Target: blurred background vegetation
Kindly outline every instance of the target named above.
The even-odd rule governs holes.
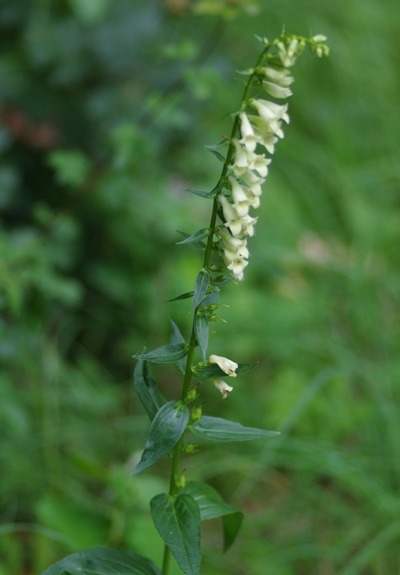
[[[223,404],[216,389],[201,389],[208,413],[283,432],[279,438],[247,445],[206,446],[197,456],[185,459],[188,477],[209,482],[247,514],[237,544],[223,557],[219,521],[204,524],[203,575],[390,575],[400,572],[400,357],[399,352],[400,236],[400,14],[396,0],[318,0],[1,0],[0,5],[0,309],[0,432],[0,575],[39,575],[47,566],[79,548],[95,546],[128,547],[160,563],[162,546],[149,517],[148,498],[166,488],[167,459],[134,479],[130,475],[147,435],[148,421],[132,389],[133,355],[146,343],[151,348],[167,343],[170,316],[187,335],[189,304],[164,302],[191,289],[200,265],[199,253],[191,247],[176,246],[178,228],[191,233],[208,223],[208,202],[182,191],[182,187],[211,188],[221,167],[203,145],[216,143],[231,129],[229,113],[237,109],[242,90],[234,71],[250,67],[260,51],[254,35],[277,37],[284,26],[288,33],[328,35],[332,55],[323,61],[304,55],[298,62],[286,138],[279,144],[265,188],[257,234],[250,242],[251,260],[244,284],[227,286],[222,295],[226,325],[219,323],[211,341],[212,351],[242,362],[258,362],[256,369],[234,381],[235,390]],[[174,370],[157,367],[153,370],[167,398],[175,397],[180,383]]]

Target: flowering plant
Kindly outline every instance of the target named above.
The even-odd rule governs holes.
[[[139,398],[151,421],[148,438],[140,460],[132,474],[137,475],[173,451],[169,492],[156,495],[150,502],[151,515],[156,528],[165,544],[162,572],[150,561],[132,552],[101,549],[87,550],[71,555],[49,568],[44,575],[95,573],[101,575],[113,572],[123,575],[168,575],[171,553],[185,575],[199,575],[201,558],[200,521],[221,516],[223,520],[224,551],[231,546],[241,525],[243,514],[224,502],[216,491],[206,484],[187,480],[181,471],[181,455],[194,453],[198,446],[185,442],[186,430],[203,439],[218,441],[244,441],[275,436],[277,432],[243,426],[239,423],[203,415],[201,406],[189,407],[198,397],[197,385],[192,386],[192,378],[211,382],[225,399],[234,388],[222,378],[233,378],[254,366],[241,364],[213,353],[208,356],[209,323],[216,321],[220,288],[233,280],[242,281],[249,262],[248,237],[253,236],[258,218],[250,211],[259,208],[263,184],[278,140],[284,137],[283,127],[289,122],[288,103],[280,103],[292,95],[291,86],[294,80],[289,70],[308,44],[312,53],[320,57],[328,54],[326,37],[319,35],[310,38],[282,35],[271,43],[266,38],[260,39],[264,48],[254,68],[241,72],[247,79],[240,108],[235,114],[231,136],[210,149],[223,163],[221,175],[215,187],[209,192],[190,189],[186,190],[213,202],[209,226],[190,235],[182,233],[184,237],[179,244],[190,244],[204,251],[203,265],[195,281],[193,291],[179,296],[175,300],[192,298],[193,319],[190,337],[187,342],[173,321],[170,344],[133,356],[138,360],[134,374],[134,384]],[[160,392],[148,368],[148,363],[173,363],[183,375],[181,399],[167,401]],[[266,97],[251,97],[252,88],[266,91]],[[197,349],[202,357],[199,363],[194,362]],[[224,157],[219,150],[228,147]]]

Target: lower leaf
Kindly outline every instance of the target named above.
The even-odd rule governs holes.
[[[152,499],[150,503],[151,514],[153,519],[154,524],[157,530],[185,575],[199,575],[200,571],[201,553],[201,537],[200,528],[201,522],[199,506],[192,496],[187,494],[179,494],[175,499],[167,494],[159,494]]]
[[[186,484],[180,493],[190,494],[199,505],[201,518],[202,521],[222,516],[224,541],[224,551],[227,551],[234,542],[243,520],[243,513],[237,510],[232,506],[224,502],[218,492],[213,488],[207,484],[191,481]]]
[[[66,572],[69,575],[109,575],[113,573],[120,575],[161,575],[160,570],[149,560],[138,554],[128,551],[98,548],[94,548],[69,555],[46,570],[42,575],[64,575]]]

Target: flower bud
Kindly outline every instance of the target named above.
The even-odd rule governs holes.
[[[201,406],[197,408],[196,408],[191,411],[190,419],[190,423],[194,423],[200,420],[202,416],[202,408]]]

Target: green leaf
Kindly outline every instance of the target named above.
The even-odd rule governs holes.
[[[208,319],[206,313],[199,312],[196,314],[194,327],[197,340],[203,359],[203,361],[206,361],[207,355],[207,351],[209,335],[209,326]]]
[[[192,290],[191,292],[187,292],[167,301],[167,303],[168,303],[181,300],[188,299],[192,297],[193,297],[194,293]]]
[[[185,237],[185,239],[176,243],[179,245],[190,243],[195,243],[200,241],[209,236],[210,232],[209,228],[204,228],[199,230],[195,233],[189,236]],[[180,233],[182,232],[177,232]]]
[[[135,388],[139,398],[151,421],[152,420],[160,408],[166,403],[166,399],[161,394],[154,379],[148,371],[147,363],[140,359],[135,367],[133,379]]]
[[[205,296],[207,291],[210,284],[210,275],[208,271],[203,268],[199,273],[197,277],[195,282],[194,293],[194,299],[192,304],[191,311],[195,309],[203,299]]]
[[[236,538],[237,535],[243,521],[243,513],[238,511],[235,513],[230,514],[222,517],[223,525],[224,544],[223,547],[225,553],[231,546]]]
[[[224,502],[218,492],[213,488],[206,484],[198,482],[190,481],[186,485],[180,492],[182,494],[188,494],[192,496],[199,505],[201,518],[202,521],[222,516],[223,518],[224,542],[224,551],[227,551],[234,541],[242,523],[243,519],[243,513],[237,510],[232,506]]]
[[[204,483],[192,481],[189,481],[181,491],[180,494],[187,494],[192,496],[198,504],[202,521],[237,512],[235,508],[224,502],[218,492],[212,487]]]
[[[152,351],[147,353],[141,354],[137,354],[133,357],[136,359],[149,361],[155,363],[174,363],[184,357],[188,354],[188,349],[187,345],[183,343],[177,344],[171,344],[159,347]]]
[[[170,319],[171,327],[172,325],[172,330],[170,340],[170,344],[179,344],[186,343],[178,327],[172,319]],[[186,369],[186,365],[187,361],[185,357],[175,362],[176,367],[181,373],[185,373]]]
[[[225,157],[219,152],[213,149],[209,149],[210,152],[213,153],[223,164],[225,161]]]
[[[242,70],[236,70],[236,73],[243,75],[249,76],[255,72],[254,68],[248,68],[250,69]]]
[[[206,244],[202,241],[197,241],[190,244],[197,248],[203,250],[206,248]],[[179,230],[176,231],[185,238],[189,238],[190,236],[190,235],[186,233]]]
[[[185,430],[190,414],[189,410],[186,405],[181,402],[176,400],[172,400],[164,405],[157,413],[152,422],[143,454],[139,463],[135,469],[133,475],[137,474],[153,464],[173,449]]]
[[[199,506],[191,495],[185,494],[180,494],[174,499],[170,496],[166,494],[159,494],[152,499],[150,503],[151,514],[156,528],[162,538],[185,575],[199,575],[200,571],[201,553],[201,545],[200,530],[201,520]]]
[[[271,437],[279,434],[279,432],[265,430],[254,428],[246,427],[238,423],[214,417],[204,416],[198,421],[190,426],[190,430],[195,434],[203,438],[221,442],[240,441],[247,441],[267,437]]]
[[[201,190],[188,188],[184,188],[185,191],[192,193],[205,198],[213,198],[214,196],[212,192],[208,192]]]
[[[226,146],[229,144],[228,140],[224,140],[226,139],[223,140],[217,144],[211,145],[206,145],[204,146],[208,149],[215,149]]]
[[[198,368],[194,368],[192,371],[195,376],[204,379],[208,379],[218,377],[226,377],[227,374],[221,370],[219,366],[215,364]],[[238,364],[236,371],[236,373],[241,373],[249,370],[253,368],[256,364]]]
[[[96,548],[82,551],[69,555],[46,570],[42,575],[109,575],[112,573],[116,575],[161,575],[160,570],[149,560],[137,554],[130,551],[126,551],[110,549]]]

